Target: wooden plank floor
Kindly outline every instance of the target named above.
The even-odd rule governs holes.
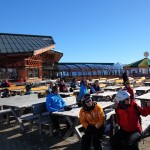
[[[19,126],[13,126],[13,124],[8,125],[5,123],[0,123],[0,150],[80,150],[80,143],[76,136],[77,135],[74,135],[64,140],[55,133],[53,137],[49,137],[48,134],[39,135],[37,129],[34,127],[32,131],[29,131],[25,134],[24,135],[20,133],[20,131]],[[141,150],[150,150],[150,137],[144,140],[144,145],[142,140],[140,143],[140,146]],[[109,145],[109,139],[105,138],[105,139],[103,142],[103,150],[110,150]],[[28,122],[24,125],[28,126]]]

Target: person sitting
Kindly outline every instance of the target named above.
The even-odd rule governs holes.
[[[135,100],[131,100],[130,98],[130,94],[126,91],[124,90],[120,90],[116,95],[115,99],[117,103],[116,106],[115,110],[116,114],[116,121],[120,128],[112,137],[110,140],[110,144],[113,150],[123,150],[121,149],[130,150],[139,150],[138,141],[141,135],[142,129],[139,116],[142,115],[142,116],[146,116],[150,114],[150,100],[147,104],[147,107],[143,108],[138,105]]]
[[[33,87],[29,84],[30,85],[26,85],[25,90],[26,88],[26,92],[23,94],[26,95],[34,94],[34,93],[31,88]]]
[[[99,81],[97,79],[94,84],[94,85],[91,86],[90,90],[90,94],[96,93],[99,94],[97,93],[102,93],[103,92],[99,85]]]
[[[11,85],[11,84],[8,80],[7,78],[3,83],[2,81],[2,87],[10,87]]]
[[[82,99],[84,95],[89,93],[88,88],[88,84],[87,80],[84,80],[84,81],[81,86],[80,89],[78,97],[78,105],[81,106],[81,99]]]
[[[72,91],[77,88],[78,86],[79,88],[79,83],[78,83],[76,78],[73,78],[73,79],[70,85],[70,92],[74,92]]]
[[[2,98],[9,97],[11,95],[9,90],[8,89],[4,89],[0,91],[0,97]]]
[[[91,140],[93,143],[94,150],[102,150],[102,137],[104,130],[104,119],[105,117],[104,112],[102,106],[91,100],[90,94],[85,94],[81,101],[82,101],[82,107],[79,114],[81,124],[82,124],[85,129],[85,134],[82,136],[81,147],[82,150],[89,150],[90,148]]]
[[[66,103],[65,102],[59,94],[59,87],[57,86],[53,86],[52,88],[52,92],[47,96],[46,101],[46,107],[48,111],[52,112],[57,111],[65,107],[66,105]]]
[[[46,107],[49,112],[53,112],[58,111],[61,109],[63,109],[67,110],[72,109],[68,107],[70,106],[67,106],[65,102],[59,94],[59,87],[57,86],[53,86],[52,88],[52,92],[47,96],[46,101]],[[52,118],[53,125],[57,132],[58,130],[59,132],[60,127],[59,122],[59,116],[53,115],[51,115],[51,120]]]
[[[25,81],[21,78],[19,78],[18,81],[18,83],[21,83]]]
[[[49,86],[48,89],[49,95],[52,91],[52,89],[54,85],[53,81],[52,83],[51,81]]]
[[[81,87],[83,83],[84,85],[84,81],[87,80],[83,77],[82,76],[80,83],[80,87]]]
[[[130,94],[130,99],[133,100],[134,100],[134,94],[133,90],[130,85],[130,81],[128,79],[125,83],[125,87],[122,89],[125,90]]]
[[[65,84],[63,79],[61,79],[60,82],[60,84],[58,84],[59,88],[59,91],[62,92],[68,92],[68,88],[67,88],[66,84]]]
[[[59,85],[60,83],[60,78],[57,78],[56,83],[55,81],[55,85]]]

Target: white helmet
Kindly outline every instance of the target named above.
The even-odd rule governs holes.
[[[120,101],[124,101],[126,99],[130,98],[130,95],[127,91],[123,90],[119,90],[115,97],[115,101],[119,102]]]

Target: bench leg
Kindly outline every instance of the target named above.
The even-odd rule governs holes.
[[[51,137],[53,134],[53,127],[51,123],[49,125],[49,136]]]
[[[7,114],[6,118],[7,116],[7,123],[9,126],[10,122],[10,114]]]

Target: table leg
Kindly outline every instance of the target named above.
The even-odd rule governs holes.
[[[16,119],[19,124],[22,131],[25,131],[25,126],[23,124],[22,119],[21,121],[20,117],[17,116],[16,112],[13,107],[10,107],[12,113]]]
[[[63,139],[64,139],[68,138],[75,129],[75,128],[79,123],[79,119],[77,118],[76,117],[74,122],[73,123],[70,117],[66,116],[66,118],[69,124],[70,124],[70,128],[68,129],[66,133],[63,137]]]

